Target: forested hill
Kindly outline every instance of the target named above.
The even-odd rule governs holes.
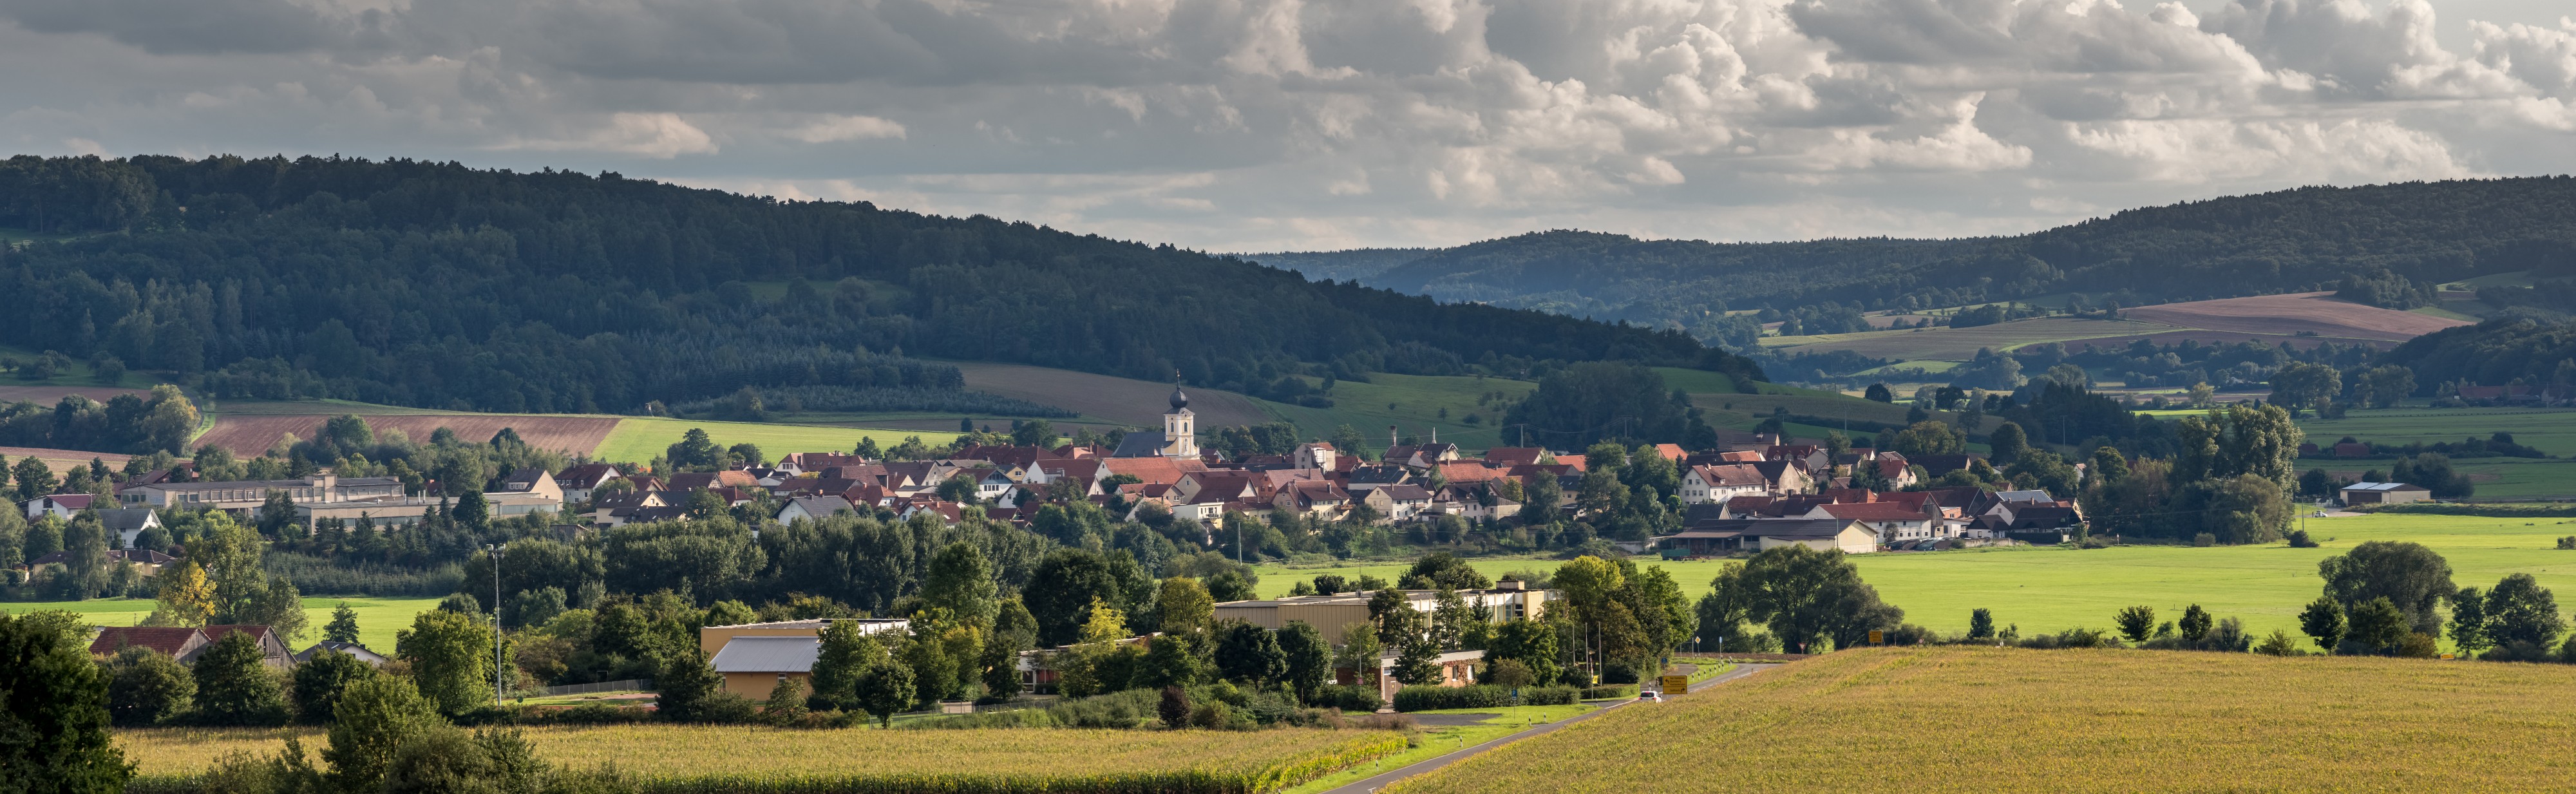
[[[2367,282],[2393,302],[2422,287],[2488,273],[2531,270],[2537,275],[2576,275],[2576,179],[2563,176],[2396,184],[2350,188],[2316,187],[2142,209],[2022,236],[1946,240],[1842,239],[1760,244],[1653,241],[1582,231],[1541,232],[1440,250],[1362,278],[1363,283],[1411,293],[1690,328],[1714,308],[1786,310],[1831,301],[1858,309],[1929,308],[2067,292],[2106,294],[2126,305],[2227,296],[2327,289]],[[1301,269],[1333,267],[1332,254],[1299,254],[1278,263]],[[1380,259],[1384,251],[1353,252]]]
[[[1319,283],[1249,262],[996,220],[929,216],[857,203],[776,201],[599,174],[506,172],[401,160],[145,157],[127,160],[15,158],[0,164],[0,223],[38,241],[0,252],[0,345],[118,359],[253,396],[329,396],[398,404],[517,411],[630,411],[651,400],[677,403],[755,386],[937,387],[944,374],[904,355],[1019,362],[1113,374],[1261,393],[1294,386],[1287,373],[1504,371],[1540,360],[1626,359],[1747,371],[1749,362],[1708,352],[1687,336],[1489,306],[1457,305],[1346,283]]]

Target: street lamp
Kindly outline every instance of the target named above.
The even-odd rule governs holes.
[[[500,566],[503,544],[485,544],[484,549],[492,560],[494,581],[493,619],[495,651],[495,706],[503,705],[503,675],[504,655],[501,626],[501,593]]]

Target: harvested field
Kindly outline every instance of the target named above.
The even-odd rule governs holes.
[[[851,787],[811,786],[794,790],[1263,792],[1407,748],[1404,736],[1386,731],[1285,729],[1261,732],[1034,729],[928,730],[779,730],[757,727],[652,724],[608,727],[539,727],[524,731],[544,760],[584,771],[609,763],[627,777],[659,783],[690,781],[847,781]],[[118,744],[152,778],[195,775],[227,752],[274,753],[289,735],[301,736],[309,753],[327,741],[315,730],[240,729],[230,730],[147,729],[117,732]],[[768,790],[767,786],[735,786],[725,790]]]
[[[968,389],[1065,408],[1088,418],[1102,419],[1136,427],[1159,429],[1168,405],[1171,384],[1026,365],[970,362],[951,362],[962,371]],[[1201,428],[1265,423],[1274,420],[1251,399],[1235,393],[1184,387]]]
[[[2134,319],[2194,329],[2289,336],[2307,330],[2324,337],[2401,341],[2435,331],[2470,323],[2459,320],[2361,305],[2331,298],[2330,293],[2314,292],[2223,299],[2125,309],[2123,313]]]
[[[149,389],[122,388],[103,386],[70,386],[38,385],[34,386],[0,386],[0,403],[32,402],[49,406],[58,402],[66,395],[80,394],[100,402],[105,402],[121,394],[132,394],[141,398],[149,398]]]
[[[439,427],[451,428],[463,441],[486,442],[504,428],[510,428],[534,448],[591,454],[618,424],[618,416],[470,414],[365,415],[364,419],[378,434],[398,429],[416,442],[426,442]],[[275,415],[226,415],[218,416],[213,427],[194,442],[199,445],[216,444],[239,456],[254,456],[267,450],[289,432],[303,439],[313,438],[326,420],[337,414]]]
[[[1514,791],[1722,792],[1829,791],[2005,792],[2567,790],[2565,749],[2576,744],[2576,698],[2542,695],[2576,688],[2576,666],[2349,657],[2292,658],[2184,651],[2003,649],[1955,647],[1857,649],[1800,661],[1658,705],[1632,706],[1473,757],[1383,790],[1408,794]],[[1686,773],[1639,755],[1685,738],[1690,747],[1727,748],[1724,766]],[[1892,755],[1860,748],[1912,748]]]
[[[18,460],[32,456],[41,459],[54,471],[59,474],[74,466],[85,466],[95,457],[113,468],[120,468],[130,459],[128,455],[71,450],[7,447],[0,447],[0,457],[5,457],[13,465]]]

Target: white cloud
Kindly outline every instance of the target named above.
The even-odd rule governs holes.
[[[0,138],[31,152],[320,153],[460,159],[499,167],[603,169],[782,196],[859,200],[935,212],[1020,218],[1064,228],[1220,250],[1443,243],[1563,226],[1703,239],[1775,239],[1830,234],[1964,234],[2026,230],[2111,209],[2300,185],[2576,170],[2576,24],[2556,10],[2473,20],[2440,16],[2426,0],[2010,0],[553,0],[209,0],[182,8],[143,0],[0,0],[0,67],[22,78],[0,85]]]

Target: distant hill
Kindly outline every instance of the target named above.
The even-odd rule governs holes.
[[[968,391],[957,367],[914,356],[1031,364],[1295,400],[1309,388],[1299,375],[1526,373],[1545,362],[1614,359],[1709,368],[1759,380],[1758,367],[1674,333],[1317,281],[1235,259],[988,218],[944,218],[856,203],[781,201],[600,174],[499,171],[403,160],[141,156],[129,159],[19,157],[0,162],[0,225],[31,241],[0,248],[0,345],[158,371],[224,399],[336,398],[457,410],[632,413],[658,401],[678,410],[758,414],[752,396],[813,411],[932,411],[1038,416],[1055,409]]]
[[[1782,243],[1719,244],[1566,230],[1538,232],[1439,250],[1359,278],[1362,284],[1455,301],[1468,300],[1693,331],[1714,339],[1705,324],[1718,309],[1791,309],[1830,302],[1862,310],[1934,308],[2075,292],[2127,306],[2248,295],[2334,290],[2361,301],[2405,309],[2428,301],[2432,285],[2510,271],[2576,275],[2576,179],[2559,176],[2299,189],[2133,210],[2028,235],[1945,240],[1837,239]],[[1270,255],[1266,261],[1303,270],[1333,264],[1354,272],[1383,261],[1384,253]]]
[[[1267,266],[1296,272],[1315,280],[1334,281],[1358,280],[1366,282],[1388,270],[1434,253],[1438,249],[1422,248],[1374,248],[1318,252],[1292,252],[1245,254],[1242,258]]]

